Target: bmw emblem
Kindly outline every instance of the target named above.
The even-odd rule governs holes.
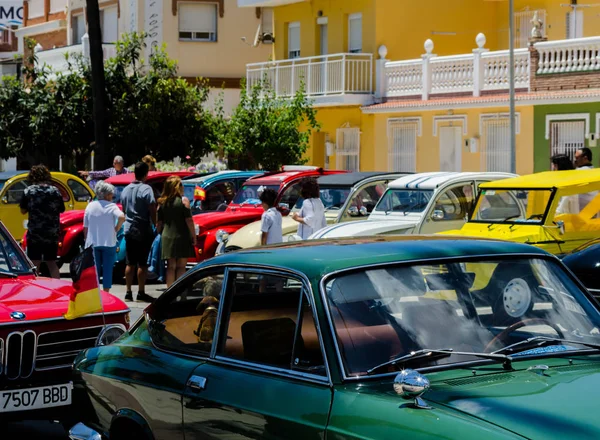
[[[12,312],[10,315],[11,318],[17,320],[21,320],[25,319],[26,316],[25,313],[19,311],[14,311],[16,312]]]

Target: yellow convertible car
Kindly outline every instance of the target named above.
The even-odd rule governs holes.
[[[564,254],[599,236],[600,232],[600,169],[558,171],[544,172],[491,182],[482,184],[472,213],[467,223],[459,230],[442,232],[446,234],[480,237],[495,238],[534,245],[554,254]]]
[[[25,170],[0,172],[0,219],[14,238],[18,241],[21,240],[26,229],[27,215],[21,214],[19,205],[25,189],[28,185],[26,181],[29,171]],[[88,203],[94,196],[94,192],[83,180],[76,176],[61,172],[51,172],[52,178],[52,184],[57,187],[62,195],[66,210],[74,210],[85,209]]]

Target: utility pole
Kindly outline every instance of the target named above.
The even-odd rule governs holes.
[[[510,169],[511,173],[516,173],[516,142],[515,109],[515,72],[514,49],[514,39],[515,35],[514,28],[514,0],[509,0],[509,107],[510,129]]]
[[[96,160],[102,168],[105,166],[106,142],[107,135],[106,112],[106,96],[104,70],[104,66],[100,20],[100,14],[98,0],[86,0],[86,15],[88,26],[92,83],[93,105],[94,134],[95,144],[94,148]]]

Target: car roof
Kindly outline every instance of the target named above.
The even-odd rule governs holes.
[[[402,177],[388,184],[388,188],[399,189],[433,189],[437,188],[441,185],[455,180],[472,179],[487,179],[491,178],[495,180],[500,179],[505,179],[516,176],[516,174],[496,172],[427,172],[425,173],[419,173]]]
[[[483,188],[489,187],[498,188],[535,188],[539,189],[548,188],[564,188],[580,186],[585,184],[594,183],[600,183],[600,169],[585,169],[581,170],[555,171],[542,172],[501,180],[480,185]]]
[[[393,179],[396,179],[400,176],[409,173],[395,173],[376,171],[371,172],[354,172],[348,173],[332,174],[321,176],[317,179],[320,186],[321,185],[336,185],[353,186],[366,179],[379,176],[389,176]]]
[[[159,171],[153,171],[148,173],[148,177],[147,181],[159,180],[164,178],[165,179],[172,175],[176,175],[180,177],[184,177],[189,176],[195,174],[194,172],[186,171],[171,171],[167,172]],[[106,179],[106,182],[119,185],[132,183],[131,182],[136,178],[133,172],[130,173],[117,175]]]
[[[279,185],[284,182],[300,178],[305,176],[308,177],[319,177],[332,174],[343,173],[343,171],[327,170],[298,170],[294,171],[287,171],[272,173],[268,173],[263,176],[254,177],[246,183],[256,185]]]
[[[510,254],[522,254],[551,255],[539,248],[524,244],[498,240],[482,239],[470,237],[430,235],[426,236],[410,235],[412,236],[382,236],[302,241],[256,248],[227,253],[214,258],[208,263],[199,266],[214,264],[237,264],[250,263],[258,266],[262,265],[286,268],[304,273],[310,278],[319,278],[328,273],[363,266],[370,266],[382,263],[406,262],[418,260],[429,260],[441,258],[470,257],[486,257]]]
[[[249,171],[229,170],[225,170],[214,173],[198,177],[188,178],[183,181],[184,185],[187,184],[196,184],[200,183],[209,184],[222,179],[239,177],[241,178],[250,177],[264,173],[264,171]]]

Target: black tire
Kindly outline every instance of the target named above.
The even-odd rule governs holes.
[[[493,321],[493,325],[499,325],[504,326],[513,324],[529,314],[533,308],[536,296],[536,283],[534,275],[529,268],[510,266],[508,265],[504,266],[500,265],[496,270],[490,287],[494,290],[488,294],[497,294],[496,298],[492,300]]]

